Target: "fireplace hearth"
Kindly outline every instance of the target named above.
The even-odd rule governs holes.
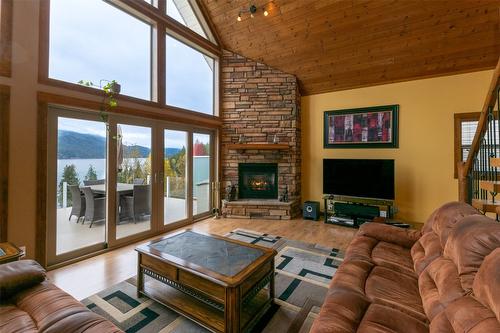
[[[278,167],[276,163],[240,163],[238,166],[238,175],[239,199],[277,199],[278,195]]]

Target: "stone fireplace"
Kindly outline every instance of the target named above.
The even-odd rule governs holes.
[[[278,199],[278,169],[276,163],[240,163],[238,166],[238,189],[239,199]]]
[[[223,122],[221,130],[221,181],[224,188],[231,185],[238,189],[238,200],[224,203],[223,214],[228,217],[282,219],[289,219],[300,213],[301,191],[301,136],[300,95],[296,77],[225,50],[222,59],[222,103],[221,118]],[[278,198],[288,191],[289,202],[280,202]],[[246,176],[242,178],[242,170],[248,168]],[[265,169],[273,164],[273,171]]]

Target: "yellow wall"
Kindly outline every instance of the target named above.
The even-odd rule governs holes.
[[[433,210],[445,202],[458,199],[458,185],[453,173],[454,154],[454,113],[473,112],[481,110],[492,75],[492,70],[472,73],[398,83],[308,96],[302,97],[302,200],[322,200],[322,158],[380,158],[395,159],[396,187],[396,205],[399,209],[398,218],[414,221],[424,222]],[[399,149],[323,149],[323,112],[329,110],[374,106],[399,103]]]

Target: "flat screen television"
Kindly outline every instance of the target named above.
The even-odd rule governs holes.
[[[390,159],[323,159],[323,194],[338,195],[354,197],[393,200],[395,199],[394,172],[394,160]]]

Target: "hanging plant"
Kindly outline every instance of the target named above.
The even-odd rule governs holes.
[[[109,81],[107,80],[101,80],[99,85],[94,84],[92,81],[80,80],[78,84],[88,87],[98,88],[105,92],[99,111],[99,115],[101,119],[106,125],[107,131],[110,132],[109,123],[109,113],[119,105],[115,96],[119,94],[121,90],[121,85],[114,80]],[[119,139],[120,135],[112,137],[115,139]],[[103,86],[102,84],[103,82],[108,82]]]

